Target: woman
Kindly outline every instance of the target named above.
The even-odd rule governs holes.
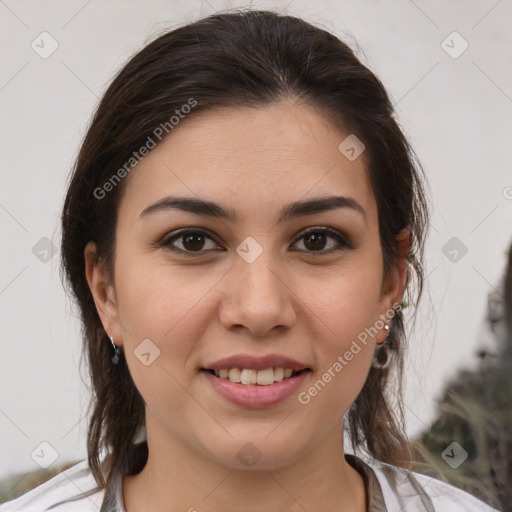
[[[219,511],[241,510],[318,511],[484,511],[493,509],[460,490],[410,471],[411,454],[403,426],[400,395],[404,343],[403,296],[406,291],[416,305],[422,291],[423,249],[428,219],[427,202],[413,153],[393,117],[392,105],[381,83],[338,38],[297,18],[261,11],[218,14],[164,34],[133,57],[113,81],[101,101],[82,146],[69,185],[62,216],[63,269],[80,308],[93,392],[87,459],[0,510]],[[346,454],[349,442],[359,455]]]

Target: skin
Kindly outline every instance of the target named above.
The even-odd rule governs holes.
[[[405,284],[408,232],[399,233],[400,260],[388,278],[384,280],[376,203],[366,174],[364,155],[351,162],[337,149],[349,132],[341,133],[310,107],[288,100],[258,109],[224,109],[201,112],[187,118],[131,172],[120,204],[117,228],[114,282],[110,283],[97,260],[92,241],[85,250],[87,279],[105,330],[123,348],[130,372],[145,402],[149,459],[141,473],[123,479],[123,493],[127,512],[147,510],[150,502],[152,511],[286,510],[291,511],[366,511],[364,481],[343,457],[343,416],[359,394],[367,376],[376,344],[384,341],[388,332],[383,328],[306,406],[298,401],[297,394],[270,408],[250,409],[234,405],[217,394],[198,369],[218,359],[240,353],[259,355],[278,353],[302,362],[313,369],[299,391],[307,390],[348,349],[355,338],[402,298]],[[140,218],[144,209],[167,195],[200,197],[238,211],[236,223],[177,210],[162,211]],[[290,202],[334,195],[352,197],[364,208],[365,216],[350,208],[338,208],[276,224],[279,210]],[[187,257],[155,243],[184,227],[201,228],[212,233],[201,248],[184,244],[183,237],[174,240],[175,248],[204,251],[204,255]],[[339,243],[329,236],[317,252],[301,234],[307,228],[328,226],[349,237],[357,247],[328,252]],[[236,253],[236,247],[249,235],[262,247],[263,253],[250,265]],[[160,355],[147,367],[133,353],[147,337],[160,349]],[[244,467],[236,453],[249,442],[256,446],[262,458],[251,468]]]

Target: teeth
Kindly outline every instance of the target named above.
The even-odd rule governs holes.
[[[240,383],[241,381],[241,370],[237,368],[233,368],[229,370],[228,374],[229,380],[233,381],[231,382]]]
[[[265,370],[261,370],[257,372],[257,384],[262,385],[269,385],[274,383],[274,370],[271,368]]]
[[[256,370],[250,369],[243,369],[241,372],[240,379],[242,384],[252,384],[252,385],[257,383],[257,374],[260,373]]]
[[[282,368],[274,368],[274,381],[280,382],[279,381],[283,380],[284,376],[284,369]]]
[[[216,376],[237,383],[241,383],[247,385],[270,385],[275,382],[279,382],[286,378],[292,377],[293,369],[275,368],[270,368],[262,370],[246,369],[232,368],[230,369],[213,370]]]

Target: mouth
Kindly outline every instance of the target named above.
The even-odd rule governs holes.
[[[312,371],[309,367],[298,370],[287,368],[277,367],[258,370],[250,368],[244,368],[202,369],[200,370],[207,372],[217,378],[227,380],[231,382],[248,386],[269,386],[281,382],[285,380],[292,379],[304,373]]]
[[[264,408],[276,405],[288,399],[302,387],[308,377],[312,372],[312,368],[301,362],[280,354],[267,354],[263,356],[254,354],[240,353],[207,364],[198,372],[204,376],[206,384],[214,390],[222,398],[236,405],[246,408]]]
[[[239,407],[251,409],[262,409],[275,406],[285,401],[298,392],[305,383],[312,370],[308,368],[297,370],[276,367],[259,370],[252,368],[225,368],[221,369],[203,368],[199,373],[204,376],[206,385],[210,387],[223,399]]]

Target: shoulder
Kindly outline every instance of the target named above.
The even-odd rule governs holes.
[[[433,512],[499,512],[480,500],[460,489],[432,477],[414,472],[378,461],[367,462],[373,471],[381,486],[388,510],[418,511]]]
[[[15,499],[0,505],[0,512],[22,511],[27,512],[43,512],[49,510],[60,512],[99,512],[103,501],[104,491],[100,490],[93,492],[97,488],[97,484],[88,465],[87,460],[85,460],[58,474],[46,482]],[[91,492],[89,496],[82,495]]]

